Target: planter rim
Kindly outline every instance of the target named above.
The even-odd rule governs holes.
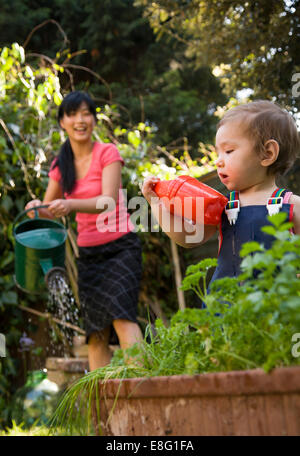
[[[99,381],[100,394],[107,399],[116,397],[121,398],[126,398],[130,397],[134,398],[157,397],[171,397],[216,396],[266,394],[276,394],[300,392],[300,366],[276,368],[269,373],[265,373],[264,369],[259,369],[200,374],[134,378],[120,379],[112,379],[105,381]]]
[[[49,370],[54,370],[66,372],[76,373],[80,373],[84,374],[85,371],[88,371],[89,367],[88,360],[87,358],[63,358],[49,357],[46,361],[46,368]]]

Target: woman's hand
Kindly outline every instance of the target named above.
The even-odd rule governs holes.
[[[68,215],[72,210],[72,200],[61,199],[57,199],[49,203],[48,211],[55,217],[60,217]]]
[[[158,177],[154,176],[148,176],[143,183],[142,188],[141,190],[146,200],[147,200],[150,205],[152,197],[157,199],[158,197],[154,190],[154,186],[161,180]]]
[[[42,205],[42,202],[40,200],[36,199],[34,199],[26,204],[25,209],[26,210]],[[31,211],[27,213],[27,216],[30,218],[34,218],[35,216],[35,211]]]

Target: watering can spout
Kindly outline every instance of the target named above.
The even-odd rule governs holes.
[[[66,271],[64,268],[57,266],[53,266],[53,262],[51,258],[46,258],[48,259],[40,259],[39,261],[43,271],[45,277],[44,278],[46,285],[48,289],[51,289],[55,280],[57,280],[57,277],[61,277],[66,283],[68,280]]]
[[[53,263],[51,258],[45,258],[43,259],[39,259],[39,262],[43,271],[44,275],[46,276],[46,275],[51,268],[53,267]]]
[[[46,284],[49,289],[53,288],[53,282],[58,279],[57,278],[58,276],[62,278],[64,281],[64,282],[68,283],[68,279],[67,274],[65,269],[61,267],[52,267],[45,275],[45,282]]]

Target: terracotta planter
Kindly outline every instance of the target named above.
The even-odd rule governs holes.
[[[259,436],[300,435],[300,366],[290,368],[279,368],[266,375],[262,369],[190,376],[153,377],[146,379],[135,378],[123,380],[120,386],[120,380],[109,380],[105,385],[99,384],[100,394],[101,431],[94,420],[97,434],[119,436],[223,436],[236,435]],[[106,422],[115,400],[118,395],[109,423]]]

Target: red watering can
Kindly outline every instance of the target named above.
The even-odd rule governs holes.
[[[154,190],[158,197],[162,198],[167,209],[172,213],[186,218],[191,220],[195,223],[203,223],[206,225],[219,225],[222,213],[228,201],[226,197],[217,191],[193,178],[193,177],[182,175],[173,180],[159,182],[154,186]]]

